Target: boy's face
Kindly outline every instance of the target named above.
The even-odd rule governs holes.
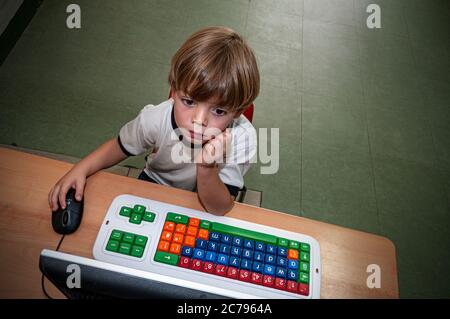
[[[174,99],[174,112],[176,122],[179,128],[184,129],[183,135],[192,143],[197,144],[208,141],[222,132],[226,129],[233,119],[239,117],[243,111],[235,112],[231,112],[225,107],[216,105],[212,99],[205,102],[196,101],[182,91],[172,91],[171,97]]]

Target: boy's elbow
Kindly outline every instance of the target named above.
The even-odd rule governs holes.
[[[234,206],[234,201],[230,195],[229,201],[226,203],[221,205],[217,205],[217,203],[211,203],[209,206],[208,203],[204,203],[204,205],[207,211],[215,215],[222,216],[229,212]]]

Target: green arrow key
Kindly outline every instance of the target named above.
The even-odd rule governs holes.
[[[167,215],[166,220],[174,222],[178,224],[187,224],[188,222],[188,217],[184,215],[177,214],[175,213],[169,212]]]
[[[174,254],[157,251],[154,258],[155,261],[167,264],[176,266],[177,265],[179,256]]]

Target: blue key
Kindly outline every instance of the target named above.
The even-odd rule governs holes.
[[[266,264],[264,267],[264,275],[269,275],[273,276],[275,272],[275,267],[271,265]]]
[[[243,249],[242,256],[243,258],[252,259],[253,252],[252,251],[252,250],[247,249]]]
[[[227,255],[223,254],[219,254],[217,259],[217,263],[219,263],[219,264],[227,266],[228,265],[228,261],[229,257]]]
[[[264,243],[260,242],[256,242],[255,249],[256,250],[261,252],[265,252],[266,245]]]
[[[240,258],[235,257],[231,256],[229,260],[229,265],[235,267],[235,268],[239,268],[240,262]]]
[[[267,253],[269,254],[276,255],[277,249],[277,247],[272,245],[268,244],[266,248]]]
[[[283,278],[287,277],[286,276],[286,268],[278,267],[276,269],[276,277]]]
[[[266,255],[265,260],[265,262],[266,264],[270,264],[274,265],[275,263],[275,256],[273,255]]]
[[[212,251],[207,251],[205,255],[205,259],[206,261],[215,262],[216,257],[216,253]]]
[[[205,251],[201,249],[196,248],[195,247],[194,252],[193,258],[201,260],[203,260],[205,253]]]
[[[258,262],[253,262],[253,272],[261,273],[263,272],[263,268],[264,268],[262,263]]]
[[[255,251],[254,256],[254,260],[261,262],[265,261],[264,260],[264,256],[266,256],[262,253],[257,251]]]
[[[254,246],[254,241],[252,240],[246,240],[248,239],[244,240],[244,248],[246,248],[252,250],[253,250]]]
[[[216,242],[209,241],[208,244],[208,250],[211,251],[217,251],[219,247],[219,244]]]
[[[226,244],[221,244],[219,248],[219,251],[220,253],[228,255],[230,252],[231,246]]]
[[[193,252],[193,249],[192,248],[187,246],[183,246],[182,249],[182,253],[181,251],[182,256],[191,257]]]
[[[297,271],[292,270],[288,270],[287,276],[287,280],[297,281],[298,275]]]
[[[221,242],[225,244],[230,244],[231,246],[232,240],[232,236],[223,234],[221,237]]]
[[[232,256],[236,256],[239,257],[241,253],[242,248],[233,246],[231,249],[231,254]]]
[[[207,241],[199,238],[197,238],[196,241],[196,248],[203,249],[204,251],[207,247]]]
[[[289,260],[288,263],[288,268],[291,269],[297,269],[298,267],[298,261],[296,260]]]
[[[234,246],[238,246],[238,247],[242,246],[242,238],[238,237],[234,237],[233,240],[233,244]]]
[[[286,257],[287,255],[287,249],[283,247],[278,247],[278,255],[281,256]]]
[[[250,260],[246,259],[242,259],[241,264],[241,269],[250,270],[251,270],[252,264],[252,262]]]
[[[209,237],[210,241],[212,241],[219,242],[220,240],[220,233],[214,232],[210,232],[210,236]]]
[[[287,259],[282,257],[277,257],[277,266],[280,266],[285,268],[287,265]]]

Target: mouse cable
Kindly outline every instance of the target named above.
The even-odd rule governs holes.
[[[43,291],[45,295],[48,299],[53,299],[47,292],[45,288],[44,279],[44,275],[42,272],[41,282],[41,286]],[[60,240],[57,246],[56,251],[58,251],[65,237],[65,235],[62,235]]]

